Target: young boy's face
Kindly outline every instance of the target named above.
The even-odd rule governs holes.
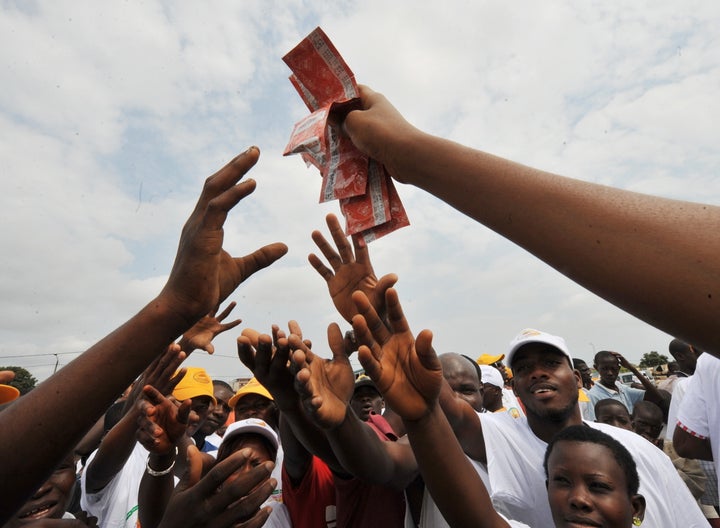
[[[46,481],[20,509],[16,514],[3,528],[19,528],[42,519],[58,519],[62,518],[72,494],[73,487],[75,483],[75,467],[73,455],[68,455]]]
[[[606,405],[596,410],[596,422],[610,425],[632,431],[631,418],[625,407],[621,404],[615,405]]]
[[[548,499],[556,528],[567,528],[579,526],[590,526],[612,528],[631,526],[633,516],[641,516],[644,511],[644,500],[639,495],[629,496],[625,474],[608,447],[588,442],[560,441],[554,448],[548,460],[548,479],[547,483]]]

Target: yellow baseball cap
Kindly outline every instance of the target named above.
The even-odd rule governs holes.
[[[481,365],[491,365],[495,363],[504,359],[505,355],[503,354],[497,355],[483,354],[476,359],[477,363]]]
[[[214,396],[213,386],[211,378],[203,368],[197,367],[188,367],[185,375],[172,392],[172,395],[179,401],[201,396],[209,396],[215,405],[217,403]]]
[[[254,377],[253,377],[243,386],[239,388],[235,395],[227,403],[233,410],[239,400],[246,395],[251,394],[257,394],[265,397],[270,400],[274,400],[272,396],[266,388]]]

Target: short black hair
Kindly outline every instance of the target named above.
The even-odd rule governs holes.
[[[575,425],[566,428],[557,433],[550,442],[546,450],[543,465],[547,479],[548,471],[548,461],[551,454],[558,442],[564,442],[592,443],[606,447],[612,453],[613,457],[622,470],[626,479],[628,496],[632,496],[637,494],[639,487],[639,478],[635,461],[629,451],[619,442],[609,435],[595,428],[585,425]]]
[[[620,401],[610,398],[605,398],[597,401],[594,407],[594,411],[597,416],[604,407],[614,406],[618,406],[623,408],[627,413],[630,417],[630,413],[625,404]]]
[[[608,351],[600,351],[595,354],[594,358],[594,362],[596,365],[603,359],[611,359],[616,361],[617,363],[617,359],[616,357],[612,352]]]
[[[221,387],[225,388],[231,392],[235,392],[233,388],[226,382],[222,380],[214,379],[213,378],[212,383],[214,387]]]
[[[579,365],[586,365],[587,367],[587,364],[585,360],[578,358],[572,358],[572,361],[574,369],[579,369]]]

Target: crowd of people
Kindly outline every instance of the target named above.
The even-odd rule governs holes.
[[[347,333],[333,322],[326,333],[330,359],[312,352],[326,347],[314,336],[304,336],[298,322],[243,330],[237,340],[238,357],[254,376],[236,391],[187,360],[194,349],[211,350],[214,337],[236,327],[240,321],[225,322],[235,303],[217,311],[246,278],[280,259],[288,249],[281,243],[270,244],[238,258],[223,251],[223,223],[232,209],[256,188],[253,180],[240,181],[258,160],[259,150],[252,146],[207,180],[196,206],[183,228],[175,261],[164,289],[135,316],[26,395],[0,390],[6,402],[0,411],[0,524],[11,528],[28,525],[116,528],[269,527],[570,527],[684,527],[719,526],[716,460],[720,460],[720,420],[714,409],[720,371],[720,345],[712,327],[720,282],[712,257],[720,253],[719,208],[640,195],[535,170],[419,131],[407,122],[383,96],[361,86],[361,108],[346,115],[342,129],[362,152],[384,164],[395,180],[416,185],[516,243],[592,291],[677,338],[668,347],[677,364],[671,380],[658,388],[618,352],[601,351],[594,357],[595,382],[588,364],[573,357],[562,337],[527,327],[511,340],[508,349],[478,356],[473,350],[435,354],[430,329],[414,334],[402,310],[394,273],[377,278],[365,242],[354,236],[349,241],[335,215],[326,219],[332,243],[319,230],[311,234],[322,256],[310,255],[310,264],[324,279],[340,318],[353,329]],[[618,383],[619,368],[628,368],[640,382],[637,388]],[[365,372],[357,377],[348,359],[356,352]]]

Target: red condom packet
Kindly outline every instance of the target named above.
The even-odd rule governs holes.
[[[346,220],[346,234],[360,236],[368,243],[410,223],[391,178],[382,165],[362,154],[340,130],[338,125],[330,118],[331,114],[342,116],[359,107],[359,95],[354,75],[321,28],[317,28],[282,59],[293,71],[289,79],[312,114],[295,124],[283,155],[300,154],[306,163],[319,169],[322,180],[319,201],[339,200],[342,213]]]

